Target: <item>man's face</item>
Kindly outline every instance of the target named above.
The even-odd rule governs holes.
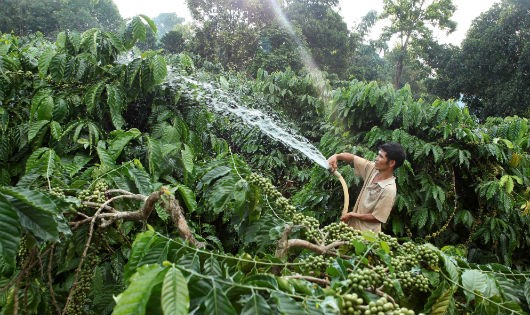
[[[391,167],[391,164],[387,157],[386,151],[380,150],[379,149],[378,154],[375,159],[375,169],[379,171],[383,171]]]

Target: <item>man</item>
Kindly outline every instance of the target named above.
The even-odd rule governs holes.
[[[349,226],[359,230],[371,230],[375,232],[381,232],[381,224],[386,222],[394,203],[396,195],[396,187],[395,178],[393,175],[395,169],[402,165],[406,157],[405,151],[401,145],[397,143],[390,142],[381,146],[374,163],[350,153],[342,153],[333,155],[327,159],[331,170],[334,171],[338,168],[338,161],[343,161],[354,164],[355,173],[363,178],[364,183],[360,193],[352,210],[341,217],[341,221],[348,223]]]

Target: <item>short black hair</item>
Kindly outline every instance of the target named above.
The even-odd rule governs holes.
[[[403,148],[399,143],[392,142],[388,142],[382,145],[381,145],[379,149],[385,152],[388,160],[393,160],[395,161],[395,165],[394,169],[396,169],[401,166],[406,158],[406,154],[404,149]]]

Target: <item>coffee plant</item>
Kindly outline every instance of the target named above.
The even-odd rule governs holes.
[[[133,17],[121,34],[95,28],[82,33],[64,31],[52,42],[38,35],[21,37],[0,33],[0,314],[471,314],[529,314],[530,274],[527,268],[529,196],[528,121],[519,117],[493,118],[481,122],[451,102],[439,100],[430,105],[413,99],[407,87],[400,90],[357,81],[333,83],[310,75],[299,76],[292,71],[269,73],[260,71],[255,81],[188,54],[164,55],[158,51],[137,51],[134,47],[154,24],[145,16]],[[410,158],[397,173],[399,192],[395,208],[382,234],[354,230],[338,220],[343,199],[336,179],[323,169],[233,117],[212,110],[212,103],[231,101],[287,120],[286,125],[311,139],[327,155],[346,150],[371,158],[378,144],[390,140],[402,142]],[[340,167],[354,197],[361,186],[349,165]]]

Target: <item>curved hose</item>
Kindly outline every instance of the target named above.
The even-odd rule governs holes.
[[[342,185],[344,196],[344,204],[342,212],[342,215],[344,215],[348,212],[349,202],[349,196],[348,187],[344,179],[341,174],[338,171],[334,171],[333,174],[334,175],[338,178]]]

